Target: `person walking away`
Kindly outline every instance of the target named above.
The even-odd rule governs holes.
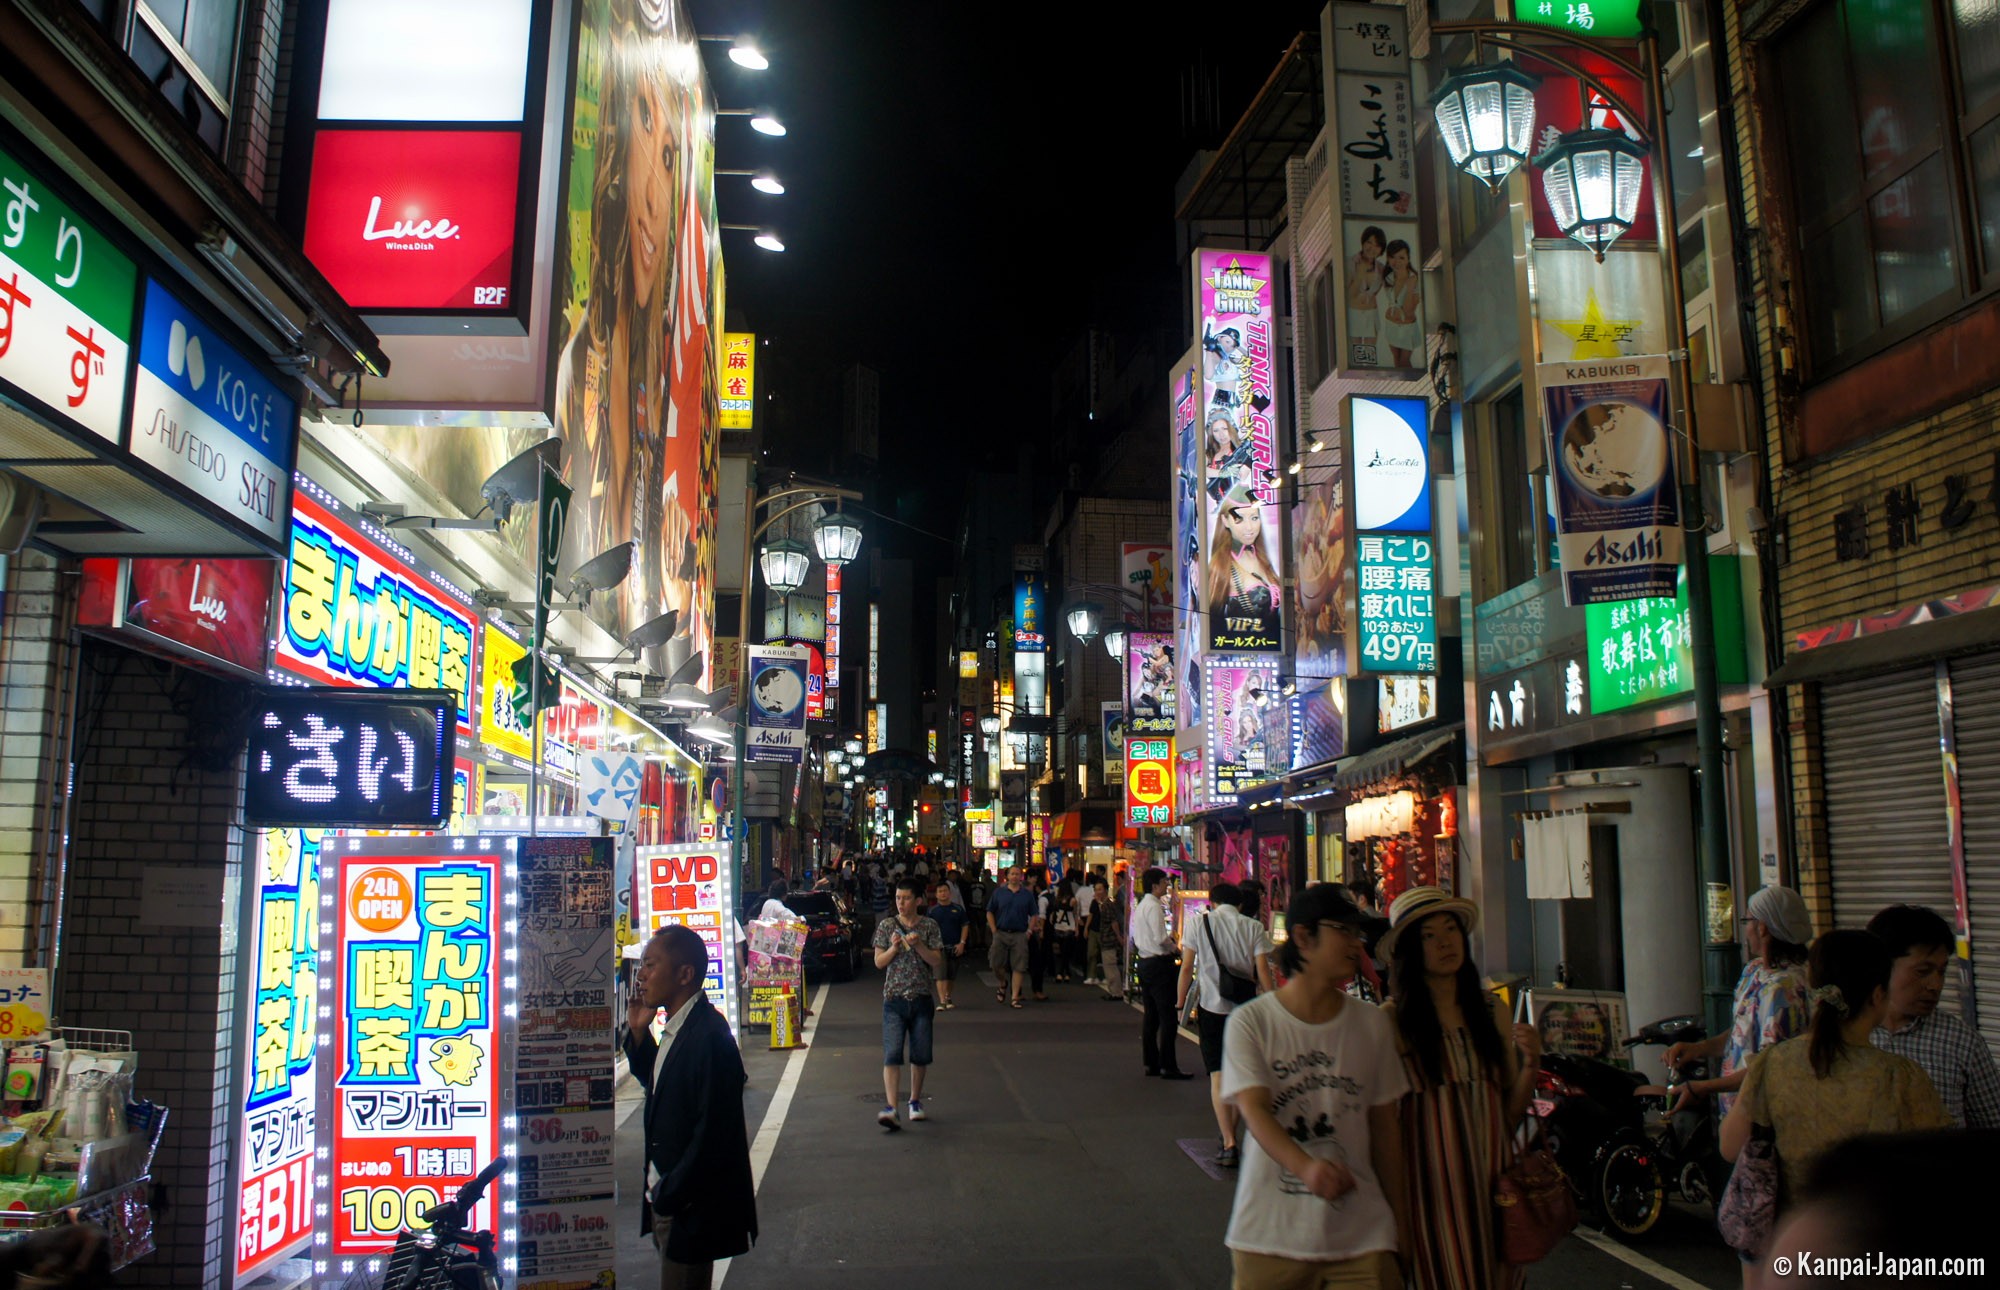
[[[1211,1103],[1219,1131],[1219,1147],[1214,1163],[1223,1168],[1237,1168],[1240,1162],[1239,1118],[1233,1103],[1222,1096],[1223,1036],[1231,1012],[1239,1005],[1222,995],[1220,967],[1256,981],[1260,993],[1272,990],[1271,956],[1274,947],[1261,923],[1241,912],[1241,889],[1225,881],[1210,885],[1210,908],[1190,919],[1182,934],[1183,950],[1177,990],[1176,1016],[1183,1015],[1191,999],[1195,1006],[1200,1051],[1209,1082]]]
[[[927,916],[939,929],[942,947],[941,961],[936,974],[936,989],[939,1010],[953,1009],[952,994],[958,962],[963,958],[967,945],[970,922],[967,910],[954,899],[951,884],[939,881],[935,889],[935,903],[927,912]]]
[[[1390,1018],[1379,1010],[1346,995],[1341,984],[1355,973],[1361,914],[1333,884],[1314,884],[1296,893],[1287,910],[1288,941],[1278,950],[1286,984],[1233,1010],[1225,1034],[1223,1092],[1236,1103],[1251,1140],[1244,1153],[1225,1242],[1231,1253],[1236,1290],[1401,1290],[1405,1281],[1397,1252],[1410,1250],[1398,1105],[1408,1086]]]
[[[1131,936],[1143,1003],[1142,1055],[1146,1076],[1181,1081],[1193,1077],[1180,1068],[1176,1047],[1179,1011],[1175,1006],[1178,955],[1167,934],[1164,899],[1170,875],[1158,867],[1146,870],[1141,883],[1145,893],[1133,915]]]
[[[997,1000],[1018,1009],[1024,1006],[1023,998],[1030,962],[1028,938],[1038,905],[1035,895],[1023,886],[1023,868],[1017,864],[1006,870],[1004,884],[988,897],[986,908],[987,924],[991,933],[989,964],[998,981]]]
[[[1774,884],[1757,891],[1746,904],[1744,935],[1749,958],[1735,989],[1732,1026],[1728,1034],[1669,1046],[1663,1058],[1670,1072],[1687,1060],[1723,1058],[1718,1077],[1686,1081],[1672,1111],[1678,1114],[1700,1096],[1716,1095],[1718,1123],[1728,1115],[1750,1059],[1757,1053],[1805,1031],[1807,1018],[1805,962],[1813,928],[1803,900],[1794,889]]]
[[[1076,889],[1076,904],[1079,932],[1084,957],[1082,981],[1086,985],[1102,983],[1101,948],[1096,939],[1092,921],[1092,911],[1099,898],[1099,872],[1090,871]]]
[[[767,897],[763,904],[757,917],[759,921],[781,920],[786,921],[797,921],[797,916],[785,903],[790,893],[788,881],[783,876],[773,879],[767,890]]]
[[[624,1046],[630,1069],[643,1087],[646,1170],[644,1224],[661,1256],[661,1290],[706,1290],[712,1283],[714,1261],[744,1255],[759,1236],[743,1102],[746,1074],[729,1023],[705,996],[708,950],[697,932],[674,923],[653,934],[642,953]],[[657,1012],[666,1012],[665,1033],[657,1043],[649,1030]]]
[[[1500,1174],[1514,1162],[1514,1132],[1531,1102],[1542,1044],[1534,1026],[1511,1025],[1504,1004],[1486,989],[1468,942],[1478,923],[1476,906],[1433,885],[1408,888],[1392,904],[1389,926],[1380,943],[1391,964],[1391,998],[1384,1010],[1394,1023],[1398,1053],[1410,1088],[1400,1102],[1406,1202],[1413,1239],[1405,1255],[1415,1290],[1515,1290],[1524,1284],[1524,1269],[1501,1263],[1493,1199]]]
[[[1073,965],[1078,957],[1079,929],[1078,917],[1071,895],[1066,889],[1058,888],[1051,902],[1051,929],[1054,945],[1053,960],[1057,982],[1068,983],[1072,980]]]
[[[1760,1051],[1749,1061],[1739,1093],[1719,1131],[1723,1157],[1735,1161],[1757,1126],[1767,1128],[1774,1138],[1779,1177],[1777,1208],[1779,1222],[1821,1157],[1841,1142],[1869,1133],[1908,1132],[1947,1127],[1950,1119],[1928,1077],[1912,1060],[1873,1048],[1868,1038],[1885,1017],[1892,961],[1888,947],[1871,933],[1856,929],[1838,929],[1819,936],[1809,953],[1809,1031]],[[1760,1266],[1767,1251],[1750,1251]]]
[[[1925,1071],[1955,1127],[2000,1130],[2000,1077],[1991,1051],[1977,1033],[1956,1016],[1937,1010],[1956,939],[1948,923],[1932,909],[1895,904],[1875,914],[1866,928],[1884,942],[1893,958],[1885,1018],[1869,1037],[1876,1048],[1911,1059]]]
[[[892,1132],[901,1128],[897,1110],[902,1068],[906,1060],[910,1068],[908,1114],[911,1122],[927,1119],[921,1100],[925,1074],[932,1060],[935,974],[942,961],[942,937],[937,923],[921,912],[922,882],[914,877],[897,882],[895,915],[878,925],[874,939],[874,964],[883,971],[883,1038],[885,1103],[877,1118],[884,1129]]]

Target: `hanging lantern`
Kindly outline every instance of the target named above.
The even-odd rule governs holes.
[[[862,528],[853,520],[838,511],[823,518],[815,525],[813,533],[814,544],[822,560],[831,567],[840,567],[856,559],[863,537]]]
[[[1101,612],[1095,604],[1084,602],[1067,609],[1066,618],[1071,634],[1086,646],[1099,635]]]
[[[1103,632],[1103,642],[1108,653],[1115,659],[1123,659],[1129,628],[1123,622],[1107,626]]]
[[[1541,80],[1509,63],[1468,65],[1447,75],[1431,99],[1435,121],[1452,161],[1459,169],[1497,188],[1515,168],[1527,160],[1535,126],[1533,91]]]
[[[810,566],[811,554],[804,545],[791,539],[779,539],[765,545],[759,553],[759,565],[768,586],[779,595],[790,595],[804,585]]]
[[[1646,150],[1622,132],[1602,129],[1584,129],[1564,135],[1537,159],[1550,211],[1561,232],[1593,251],[1600,263],[1608,247],[1634,225],[1644,190]]]

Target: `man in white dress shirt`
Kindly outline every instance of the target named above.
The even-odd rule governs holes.
[[[1176,1050],[1178,1022],[1175,998],[1178,979],[1178,956],[1167,934],[1164,899],[1169,880],[1166,870],[1150,867],[1142,878],[1143,897],[1133,915],[1130,938],[1143,997],[1142,1051],[1146,1075],[1172,1080],[1189,1080],[1192,1076],[1180,1068]]]

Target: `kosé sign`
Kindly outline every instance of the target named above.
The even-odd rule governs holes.
[[[289,530],[290,482],[298,429],[296,405],[245,358],[155,281],[146,285],[129,441],[132,453],[209,502],[217,510],[275,540],[285,540]]]
[[[305,252],[351,305],[360,310],[437,311],[480,310],[507,312],[515,304],[513,279],[521,157],[521,135],[513,131],[321,129],[315,137],[304,237]]]

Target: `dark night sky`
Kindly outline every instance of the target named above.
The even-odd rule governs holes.
[[[1221,23],[1213,7],[1172,1],[1078,0],[1057,7],[966,4],[952,0],[686,0],[691,18],[703,33],[754,33],[773,64],[767,73],[742,72],[713,44],[708,61],[722,107],[771,105],[790,129],[783,140],[756,135],[740,117],[719,121],[718,164],[725,168],[773,167],[790,191],[775,199],[751,191],[744,179],[718,178],[718,202],[725,221],[773,224],[789,246],[782,256],[757,252],[744,233],[726,233],[730,317],[837,371],[858,360],[881,372],[884,473],[906,516],[947,535],[955,533],[962,475],[997,445],[1047,435],[1052,365],[1085,326],[1136,323],[1129,283],[1148,280],[1174,300],[1173,186],[1197,145],[1213,146],[1247,106],[1294,35],[1317,24],[1318,1],[1235,7]],[[918,559],[917,614],[927,623],[930,579],[947,572],[943,545],[887,531],[883,549]],[[1183,86],[1198,57],[1213,71],[1221,128],[1185,125]],[[828,434],[839,435],[837,389]]]

